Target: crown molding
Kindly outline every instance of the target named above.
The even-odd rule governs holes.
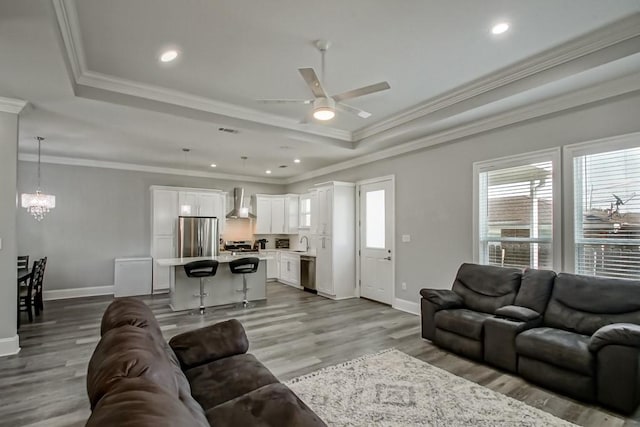
[[[74,0],[52,0],[67,55],[74,78],[75,84],[128,95],[248,121],[349,142],[357,142],[472,98],[572,61],[640,35],[640,13],[636,13],[620,20],[480,78],[379,122],[353,132],[311,124],[301,124],[294,120],[248,108],[162,87],[132,81],[88,70],[81,38],[77,12]]]
[[[19,114],[24,108],[27,104],[27,101],[16,99],[4,97],[0,97],[0,112],[4,112],[8,113]]]
[[[44,155],[40,157],[42,163],[100,168],[123,170],[151,173],[186,176],[216,179],[222,180],[252,182],[270,184],[285,185],[284,179],[276,178],[267,178],[251,176],[230,174],[215,172],[206,172],[181,169],[135,164],[88,159]],[[38,162],[38,156],[34,154],[23,153],[19,153],[18,158],[19,161],[33,162]]]
[[[520,122],[551,114],[556,114],[566,110],[632,92],[640,91],[640,74],[634,75],[612,81],[607,81],[576,91],[494,115],[416,139],[412,141],[355,158],[326,167],[285,179],[286,184],[291,184],[327,175],[351,168],[420,150],[426,148],[489,131]]]
[[[73,0],[52,0],[66,53],[72,72],[75,84],[82,85],[113,92],[166,103],[262,124],[350,142],[354,141],[352,132],[313,124],[302,124],[295,120],[216,100],[162,87],[129,80],[89,70],[87,65],[81,37],[77,11]]]
[[[547,50],[456,88],[448,92],[379,122],[353,132],[354,141],[360,141],[366,138],[438,111],[461,102],[569,62],[640,35],[640,13],[636,13],[625,18]]]

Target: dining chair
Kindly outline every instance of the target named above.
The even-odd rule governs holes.
[[[33,314],[32,310],[33,300],[33,291],[35,283],[40,280],[41,272],[41,261],[39,260],[34,262],[32,272],[26,286],[19,286],[18,303],[18,314],[17,323],[19,328],[20,322],[20,312],[27,312],[29,322],[33,322]]]
[[[39,316],[41,311],[44,309],[43,304],[43,283],[46,266],[48,257],[45,257],[40,260],[40,273],[38,276],[38,281],[34,283],[34,287],[33,304],[35,311],[36,316]]]
[[[25,256],[18,256],[17,259],[17,269],[28,269],[29,267],[29,256],[27,255]]]

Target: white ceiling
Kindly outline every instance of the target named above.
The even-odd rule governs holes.
[[[360,0],[313,2],[306,0],[281,0],[265,2],[230,0],[216,2],[156,0],[56,0],[52,1],[0,2],[0,51],[3,55],[0,71],[0,96],[24,99],[31,103],[21,118],[20,152],[34,152],[36,134],[48,138],[42,152],[48,155],[177,168],[185,168],[182,146],[193,150],[187,159],[188,169],[210,171],[209,163],[217,163],[216,172],[261,176],[270,168],[277,179],[296,176],[401,143],[447,126],[459,114],[470,115],[470,111],[549,84],[565,79],[617,62],[617,77],[639,72],[638,45],[620,49],[608,61],[594,60],[576,69],[567,69],[514,88],[477,99],[464,109],[441,108],[411,132],[396,115],[436,99],[481,77],[489,75],[619,19],[640,13],[640,0],[604,2],[600,0],[472,1],[404,0],[400,2]],[[317,38],[328,38],[334,43],[327,54],[325,88],[333,94],[386,79],[393,89],[349,102],[374,114],[369,120],[343,114],[327,124],[298,125],[310,107],[257,104],[255,98],[309,98],[309,91],[296,69],[310,66],[320,70],[320,56],[311,43]],[[172,45],[182,52],[177,62],[161,66],[157,54]],[[492,24],[506,19],[513,28],[501,37],[490,34]],[[217,132],[221,126],[240,130],[233,135]],[[64,18],[70,23],[69,34],[65,34]],[[296,156],[304,161],[297,166],[291,162]],[[239,156],[249,156],[243,166]]]

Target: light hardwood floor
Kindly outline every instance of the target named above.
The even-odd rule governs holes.
[[[578,424],[588,426],[640,426],[637,416],[627,419],[595,407],[582,404],[532,385],[519,378],[441,350],[420,337],[419,317],[364,299],[333,301],[277,283],[268,284],[267,303],[246,310],[230,308],[210,310],[203,316],[169,310],[167,296],[144,297],[144,301],[153,309],[167,339],[182,332],[231,318],[238,318],[246,328],[250,343],[250,350],[282,381],[366,354],[393,347],[443,369]],[[98,340],[101,315],[112,299],[108,296],[46,302],[44,313],[32,324],[23,324],[20,333],[21,352],[15,356],[0,358],[0,426],[82,426],[89,415],[85,386],[85,377],[88,361]]]

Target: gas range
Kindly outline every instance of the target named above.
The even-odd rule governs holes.
[[[258,249],[254,249],[254,246],[251,241],[225,241],[223,248],[224,251],[236,252],[241,253],[258,253]]]

